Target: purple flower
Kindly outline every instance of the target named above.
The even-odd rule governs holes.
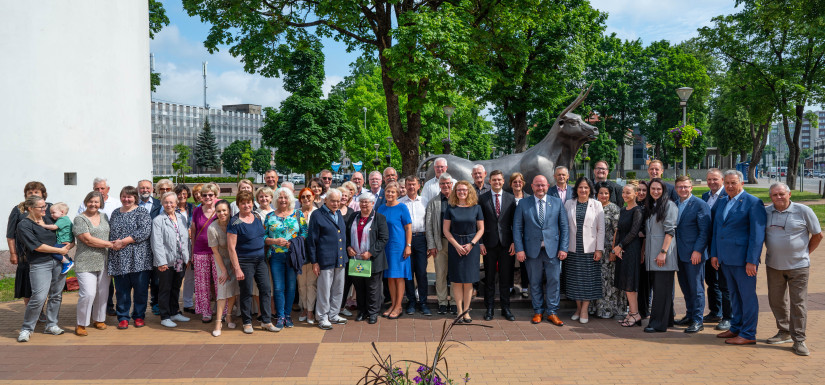
[[[418,373],[421,373],[427,371],[428,369],[427,367],[422,365],[423,366],[420,366],[417,370]]]
[[[421,377],[417,376],[413,378],[414,382],[417,384],[421,383],[424,380]]]

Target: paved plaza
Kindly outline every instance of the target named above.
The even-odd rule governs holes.
[[[328,332],[302,322],[277,334],[257,330],[251,335],[225,328],[222,337],[211,337],[212,324],[203,324],[197,318],[172,330],[162,327],[157,316],[148,315],[146,328],[117,330],[113,316],[108,319],[109,329],[101,331],[89,327],[87,338],[73,335],[77,293],[67,293],[64,298],[59,325],[68,331],[62,336],[44,335],[40,323],[28,344],[17,343],[16,338],[22,318],[23,304],[19,301],[0,304],[0,381],[12,382],[33,381],[44,383],[141,383],[154,382],[221,383],[354,384],[364,373],[363,367],[373,364],[371,342],[384,354],[392,354],[393,359],[424,360],[431,355],[444,321],[443,317],[404,316],[398,320],[380,319],[377,325],[351,321]],[[467,344],[453,348],[447,355],[452,378],[459,379],[469,372],[470,384],[633,383],[824,383],[820,370],[825,364],[825,339],[822,332],[825,318],[825,248],[812,255],[811,283],[809,289],[808,345],[812,356],[800,357],[791,352],[791,344],[767,345],[763,341],[777,332],[768,304],[765,274],[760,270],[758,285],[760,316],[756,346],[731,347],[716,338],[712,325],[696,335],[684,334],[681,328],[672,328],[667,333],[645,334],[640,327],[622,328],[613,320],[592,319],[585,325],[570,321],[571,309],[562,312],[565,327],[557,327],[545,322],[536,326],[530,323],[531,310],[524,306],[514,310],[518,321],[511,322],[498,318],[490,322],[481,321],[483,303],[476,301],[473,323],[488,327],[457,325],[450,336]],[[677,288],[677,315],[685,309]]]

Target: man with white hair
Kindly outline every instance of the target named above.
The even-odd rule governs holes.
[[[369,192],[375,196],[376,200],[374,206],[376,208],[385,203],[386,201],[384,197],[384,190],[382,187],[382,182],[383,178],[381,173],[377,170],[369,173]]]
[[[339,316],[340,309],[343,296],[344,282],[348,257],[346,253],[346,242],[344,218],[338,209],[341,203],[341,192],[336,189],[331,189],[326,194],[325,203],[318,211],[311,216],[308,226],[307,247],[307,255],[313,266],[314,273],[318,276],[317,283],[317,292],[316,315],[319,327],[326,330],[331,329],[333,324],[346,324],[347,320]]]
[[[433,167],[435,173],[435,177],[427,181],[423,186],[421,194],[423,204],[427,205],[432,198],[439,196],[441,189],[439,185],[439,177],[446,172],[448,167],[446,158],[440,157],[435,159]],[[453,178],[451,178],[453,186],[457,181]]]
[[[798,355],[806,356],[810,354],[806,345],[807,291],[810,273],[810,255],[819,245],[823,237],[819,221],[812,209],[804,205],[791,202],[791,191],[785,183],[777,182],[770,186],[770,197],[773,204],[766,207],[767,222],[765,242],[766,250],[766,267],[769,305],[776,319],[778,333],[765,341],[769,344],[778,344],[794,341],[793,350]]]
[[[472,169],[471,175],[473,179],[473,186],[476,190],[478,196],[480,196],[486,192],[490,191],[491,187],[485,180],[487,173],[483,165],[479,164],[475,164]]]
[[[710,255],[712,266],[724,274],[730,292],[732,316],[730,330],[717,334],[717,338],[725,338],[725,343],[735,345],[748,345],[756,343],[756,328],[758,320],[758,299],[756,293],[756,277],[766,230],[766,211],[761,200],[744,191],[742,173],[735,170],[728,170],[723,174],[724,185],[728,198],[717,211],[713,223],[713,231]]]
[[[390,183],[393,182],[397,182],[398,178],[398,174],[395,168],[391,167],[388,167],[384,169],[383,174],[383,178],[385,185]]]
[[[121,203],[118,197],[109,196],[110,187],[106,178],[96,177],[93,181],[93,190],[101,193],[104,199],[104,203],[99,211],[106,213],[110,219],[113,211],[121,207]],[[86,211],[86,204],[80,203],[78,207],[77,214],[79,215]]]

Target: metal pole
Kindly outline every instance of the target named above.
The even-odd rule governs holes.
[[[687,175],[686,169],[687,165],[686,160],[686,148],[683,144],[683,175]],[[686,102],[683,108],[683,127],[686,126]]]

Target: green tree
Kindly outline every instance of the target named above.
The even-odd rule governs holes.
[[[338,158],[339,151],[342,147],[342,135],[351,128],[347,123],[342,100],[338,95],[332,94],[326,99],[322,99],[323,94],[321,88],[324,78],[324,58],[320,41],[315,38],[310,37],[300,42],[294,51],[289,54],[290,69],[285,72],[284,88],[293,94],[282,102],[279,109],[267,108],[264,120],[264,126],[260,128],[263,144],[283,150],[274,152],[276,163],[304,173],[307,177],[325,167]]]
[[[591,168],[594,168],[596,162],[602,160],[608,163],[608,169],[613,170],[619,160],[619,157],[616,150],[617,146],[616,142],[607,132],[600,132],[596,140],[589,143],[588,154],[590,158],[588,162]]]
[[[253,152],[250,140],[236,140],[224,149],[221,155],[221,159],[223,164],[224,170],[229,173],[236,175],[239,181],[250,169],[253,158]]]
[[[823,98],[825,50],[825,10],[820,1],[794,0],[764,1],[740,0],[740,10],[735,14],[713,18],[713,26],[700,29],[700,35],[707,46],[729,63],[735,63],[750,70],[762,89],[767,90],[766,97],[774,104],[774,110],[781,118],[786,142],[789,148],[789,158],[786,182],[791,188],[795,188],[800,152],[800,133],[806,105],[810,102],[821,102]],[[794,129],[790,128],[790,121],[794,121]]]
[[[197,139],[195,150],[195,163],[200,169],[217,170],[220,166],[219,151],[215,136],[212,132],[208,117],[207,117],[204,122],[203,128]]]
[[[157,0],[148,0],[149,18],[149,33],[150,39],[153,39],[155,34],[159,32],[162,28],[170,23],[170,21],[167,16],[165,10],[161,1]],[[160,84],[161,80],[160,73],[154,72],[150,72],[150,88],[153,93]]]
[[[173,169],[175,172],[177,177],[177,181],[182,183],[185,179],[185,174],[191,170],[191,167],[189,163],[189,159],[191,154],[191,150],[189,146],[184,145],[183,143],[179,143],[173,147],[173,152],[178,155],[175,160],[172,164]]]
[[[484,76],[494,80],[491,86],[483,95],[483,100],[495,105],[513,131],[515,152],[522,152],[528,148],[527,134],[530,115],[549,108],[558,112],[558,108],[573,92],[571,85],[582,81],[586,63],[594,53],[605,26],[606,14],[592,8],[589,2],[584,0],[521,0],[516,2],[502,1],[503,10],[498,12],[486,22],[482,23],[472,40],[472,51],[482,53]]]
[[[272,151],[265,147],[261,147],[254,152],[251,167],[257,174],[262,175],[272,168],[270,162],[272,158]]]

